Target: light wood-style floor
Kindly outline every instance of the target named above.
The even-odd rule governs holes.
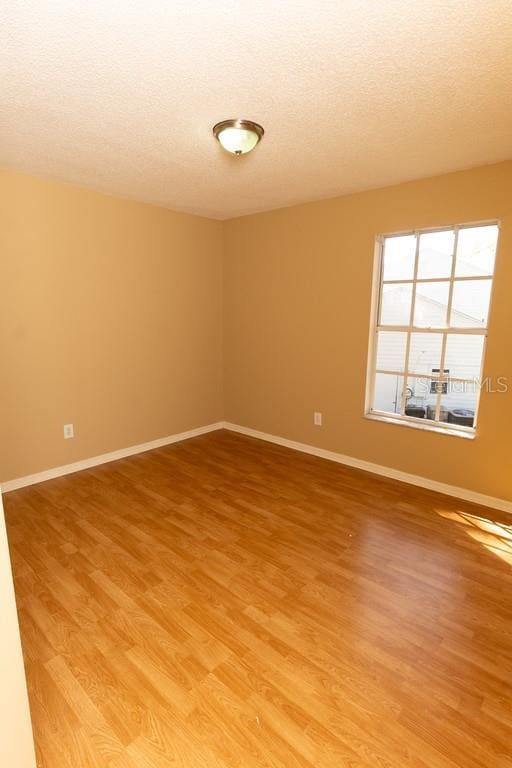
[[[8,494],[5,503],[38,759],[41,768],[360,768],[503,768],[512,766],[512,521],[508,516],[231,433],[219,432]]]

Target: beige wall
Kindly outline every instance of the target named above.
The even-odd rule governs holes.
[[[232,220],[225,224],[225,416],[228,421],[504,499],[512,499],[511,442],[512,424],[512,161],[474,170]],[[373,259],[375,235],[382,233],[498,218],[502,224],[484,375],[509,377],[509,394],[482,394],[477,436],[473,441],[363,419]],[[313,427],[313,411],[323,412],[324,427]]]
[[[34,749],[27,694],[12,578],[1,496],[0,497],[0,620],[1,624],[0,635],[0,765],[4,768],[36,768]]]
[[[211,423],[222,418],[222,227],[221,223],[19,174],[0,172],[0,383],[0,477],[3,481]],[[63,440],[63,424],[74,423],[76,438]]]
[[[0,172],[0,349],[1,371],[0,426],[0,477],[3,481],[211,423],[222,419],[501,498],[512,499],[509,438],[512,433],[512,384],[509,394],[483,394],[477,438],[473,441],[364,420],[363,415],[374,241],[378,233],[496,218],[502,223],[485,371],[487,377],[512,376],[512,259],[512,162],[219,223],[12,172]],[[64,441],[61,426],[74,422],[77,437]],[[313,410],[323,411],[325,426],[316,429],[312,423]],[[224,343],[221,336],[224,291]]]

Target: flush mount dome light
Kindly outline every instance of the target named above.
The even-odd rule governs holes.
[[[217,123],[213,128],[213,133],[223,148],[227,151],[238,156],[252,151],[264,134],[264,129],[258,124],[249,120],[239,119],[230,119]]]

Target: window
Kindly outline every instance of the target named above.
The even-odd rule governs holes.
[[[367,379],[367,416],[462,433],[475,433],[484,353],[499,225],[490,223],[378,237],[377,261],[374,278],[374,302]]]

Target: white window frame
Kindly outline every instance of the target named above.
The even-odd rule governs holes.
[[[479,376],[480,383],[482,380],[490,316],[492,309],[495,273],[500,234],[500,223],[498,219],[389,233],[377,236],[375,245],[370,322],[370,330],[365,399],[365,417],[374,420],[473,439],[476,435],[480,396],[480,386],[477,392],[473,427],[438,421],[442,403],[442,386],[438,386],[435,414],[435,420],[405,415],[407,379],[412,378],[430,379],[441,383],[448,382],[459,382],[474,383],[473,380],[449,376],[443,377],[447,339],[449,335],[459,334],[482,335],[484,339]],[[491,275],[465,276],[455,276],[458,234],[461,229],[478,227],[497,226],[498,232],[494,269]],[[453,327],[449,325],[454,287],[455,282],[470,280],[491,279],[490,301],[486,327]],[[450,277],[418,278],[419,246],[421,234],[439,232],[452,230],[455,236]],[[426,327],[414,326],[413,322],[415,306],[416,287],[418,283],[438,282],[440,280],[449,282],[449,290],[446,321],[446,326]],[[383,260],[385,240],[390,237],[415,235],[416,243],[413,277],[409,279],[383,280]],[[439,377],[408,370],[410,342],[413,332],[442,334],[442,342]],[[379,325],[382,285],[393,284],[412,284],[412,292],[409,325]],[[407,333],[404,372],[378,369],[376,365],[378,331],[395,331]],[[385,373],[403,377],[404,383],[401,404],[401,413],[394,413],[373,409],[376,373]]]

